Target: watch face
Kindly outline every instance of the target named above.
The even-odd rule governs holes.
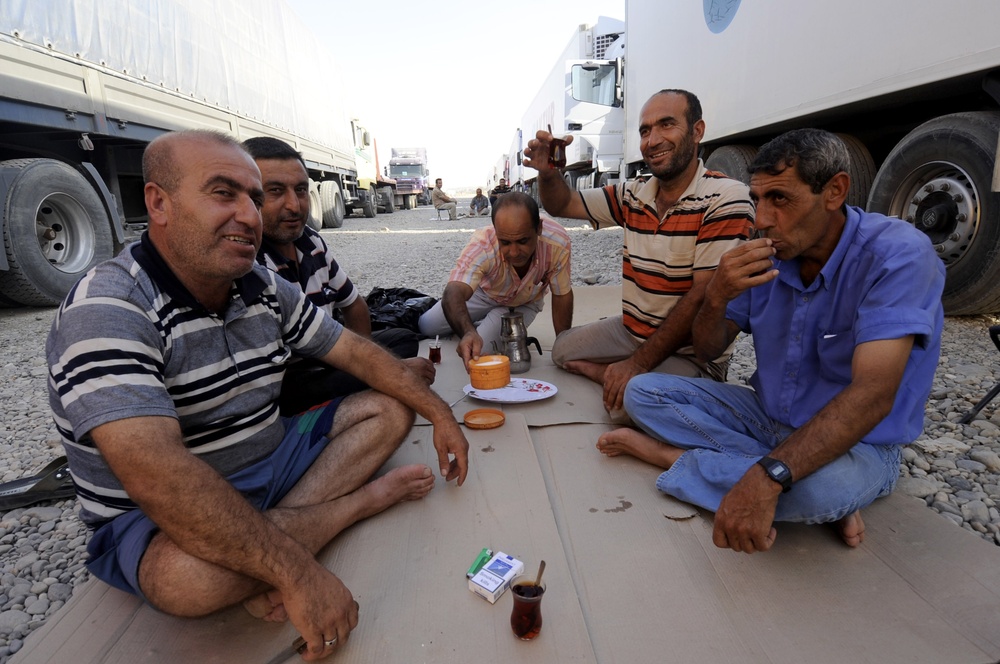
[[[779,461],[772,463],[771,469],[774,475],[782,481],[789,477],[790,477],[790,471],[786,465]]]

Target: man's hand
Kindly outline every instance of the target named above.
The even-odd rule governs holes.
[[[730,548],[738,552],[752,553],[769,550],[776,539],[776,530],[773,526],[774,516],[778,498],[781,492],[781,486],[769,478],[759,465],[754,464],[726,495],[721,502],[715,517],[713,535],[713,543],[720,548]]]
[[[648,372],[645,368],[639,366],[631,357],[624,360],[610,364],[605,369],[603,385],[604,391],[604,406],[609,413],[623,408],[623,399],[627,383],[634,376]]]
[[[760,238],[746,242],[723,255],[707,289],[711,297],[722,299],[727,303],[739,296],[745,290],[770,281],[778,276],[778,270],[773,268],[771,258],[776,253],[772,246],[772,239]]]
[[[450,414],[445,421],[433,421],[433,443],[438,455],[439,467],[443,478],[447,481],[458,478],[458,486],[463,486],[468,470],[468,452],[469,444],[454,418]],[[454,457],[449,460],[449,454]]]
[[[456,353],[462,358],[467,374],[469,370],[469,362],[473,359],[480,357],[482,353],[483,342],[482,338],[474,328],[466,333],[459,342]]]
[[[328,656],[332,650],[346,642],[351,632],[358,624],[358,605],[340,579],[317,564],[318,569],[307,574],[293,587],[281,589],[282,600],[290,621],[307,642],[307,648],[301,657],[306,661],[314,661]],[[328,648],[323,642],[335,639],[336,644]]]
[[[549,160],[551,152],[551,142],[554,136],[547,131],[543,130],[536,131],[536,137],[529,141],[523,152],[524,158],[523,165],[541,171],[550,169]],[[567,135],[563,139],[568,146],[573,140],[573,135]]]
[[[435,365],[427,358],[421,357],[405,358],[402,361],[407,368],[415,373],[425,381],[429,385],[433,385],[436,375],[436,370]]]

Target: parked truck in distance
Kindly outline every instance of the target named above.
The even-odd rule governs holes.
[[[58,304],[79,277],[140,233],[147,225],[141,168],[142,151],[151,140],[168,131],[197,128],[220,130],[241,140],[265,134],[290,142],[303,156],[309,173],[314,227],[338,227],[356,208],[368,217],[377,214],[377,167],[359,167],[374,150],[374,139],[341,103],[350,96],[326,48],[284,4],[261,0],[45,0],[4,0],[0,12],[0,215],[0,306]],[[322,82],[317,78],[312,63],[324,62]]]
[[[536,170],[521,166],[523,148],[538,130],[550,131],[557,136],[573,135],[573,142],[567,147],[566,166],[562,171],[564,179],[572,189],[582,189],[616,181],[623,153],[624,112],[618,82],[618,71],[625,33],[625,25],[621,20],[601,16],[594,25],[582,24],[576,30],[522,118],[521,125],[516,132],[506,159],[504,178],[516,189],[531,192],[537,199]]]
[[[625,154],[620,172],[626,178],[645,171],[639,148],[638,116],[643,103],[660,88],[684,88],[700,96],[707,130],[702,144],[708,167],[745,180],[747,166],[761,144],[779,134],[797,127],[820,127],[842,136],[852,156],[850,204],[905,219],[927,234],[948,269],[943,304],[950,315],[1000,312],[1000,173],[997,157],[1000,122],[1000,3],[963,0],[945,5],[936,0],[843,0],[835,4],[780,0],[764,2],[662,3],[626,0],[626,50],[624,68]]]
[[[391,157],[388,168],[388,175],[396,181],[396,206],[406,210],[416,208],[418,204],[430,204],[430,188],[428,180],[430,174],[428,169],[426,148],[391,148]]]

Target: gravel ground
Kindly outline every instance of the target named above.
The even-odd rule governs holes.
[[[947,319],[940,363],[926,412],[924,435],[905,449],[898,491],[917,497],[950,522],[1000,545],[1000,398],[985,408],[969,426],[957,422],[1000,378],[1000,356],[988,336],[987,328],[1000,321],[994,316]],[[0,664],[22,647],[24,637],[67,601],[74,587],[89,577],[83,565],[87,532],[76,516],[74,499],[0,513]],[[407,286],[439,298],[451,268],[472,230],[489,223],[489,218],[438,221],[434,209],[424,207],[369,219],[349,217],[342,228],[323,232],[363,295],[375,287]],[[61,451],[48,409],[44,344],[54,313],[53,309],[0,309],[0,481],[9,481],[33,474]],[[573,286],[621,283],[621,230],[594,231],[577,220],[563,220],[573,241]],[[755,367],[749,337],[738,340],[729,380],[746,381]]]

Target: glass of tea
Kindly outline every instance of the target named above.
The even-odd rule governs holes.
[[[548,132],[551,137],[548,163],[550,168],[560,169],[565,167],[567,163],[566,152],[567,141],[563,138],[558,138],[552,135],[552,127],[548,124]]]
[[[436,340],[429,341],[429,360],[434,364],[441,364],[441,342]]]
[[[541,602],[547,585],[543,582],[536,585],[535,580],[529,576],[519,576],[512,581],[511,590],[513,605],[510,622],[513,633],[522,640],[531,640],[539,635],[542,625]]]

